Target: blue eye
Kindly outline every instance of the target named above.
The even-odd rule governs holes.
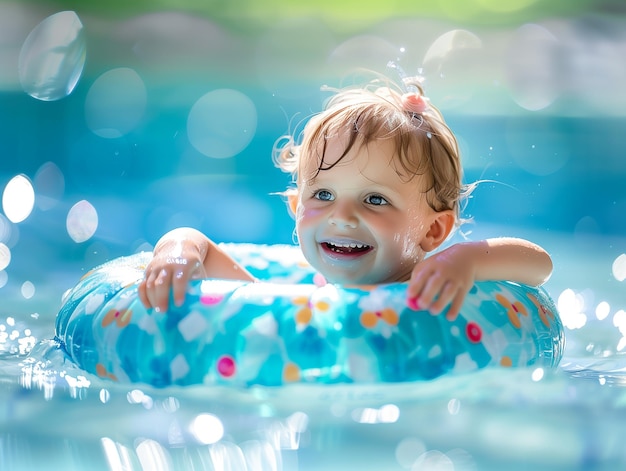
[[[334,200],[334,197],[330,191],[326,190],[318,190],[314,195],[315,198],[322,201],[330,201]]]
[[[366,198],[366,202],[369,204],[376,205],[388,205],[389,203],[384,197],[380,195],[374,194],[375,195],[370,195]]]

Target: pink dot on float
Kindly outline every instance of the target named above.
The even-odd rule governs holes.
[[[414,298],[408,298],[407,301],[407,305],[410,309],[415,310],[415,311],[420,310],[419,302],[417,297],[412,297]]]
[[[222,301],[223,297],[222,295],[210,294],[204,294],[200,296],[200,302],[205,305],[214,305],[218,304]]]
[[[326,285],[328,283],[327,282],[324,276],[318,273],[315,273],[313,279],[313,284],[318,287],[322,287]]]
[[[234,360],[230,355],[225,355],[220,357],[217,363],[217,369],[221,376],[226,377],[230,377],[234,375],[236,370],[236,365]]]
[[[482,336],[482,332],[481,328],[477,324],[473,322],[469,322],[466,327],[466,334],[468,339],[473,343],[477,343],[481,341]]]

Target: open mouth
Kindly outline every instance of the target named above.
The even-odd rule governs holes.
[[[372,247],[366,244],[358,243],[338,243],[324,242],[320,245],[322,245],[324,249],[338,255],[358,255],[366,253],[373,249]]]

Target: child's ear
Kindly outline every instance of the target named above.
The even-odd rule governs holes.
[[[298,191],[294,189],[295,190],[289,190],[288,194],[287,195],[287,203],[292,215],[295,217],[299,199],[298,196]]]
[[[454,227],[456,219],[453,210],[445,210],[435,214],[428,231],[422,240],[420,246],[424,251],[429,252],[440,246],[447,238]]]

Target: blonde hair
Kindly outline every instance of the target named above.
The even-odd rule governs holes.
[[[302,177],[303,159],[318,158],[319,164],[312,178],[340,162],[354,145],[366,145],[376,139],[390,139],[394,142],[400,167],[409,179],[419,175],[424,177],[426,182],[425,194],[428,204],[436,211],[453,210],[458,224],[460,217],[460,202],[466,195],[467,188],[462,183],[462,170],[457,140],[438,109],[427,101],[424,110],[418,113],[408,110],[403,104],[403,89],[388,82],[375,79],[363,86],[340,89],[327,102],[322,112],[312,117],[302,131],[300,144],[293,136],[284,136],[275,143],[273,155],[276,165],[284,171],[291,173],[296,184]],[[327,139],[347,130],[351,130],[345,149],[339,159],[330,164],[324,161]],[[423,95],[420,81],[414,78],[406,78],[403,86],[418,91],[417,96]]]

